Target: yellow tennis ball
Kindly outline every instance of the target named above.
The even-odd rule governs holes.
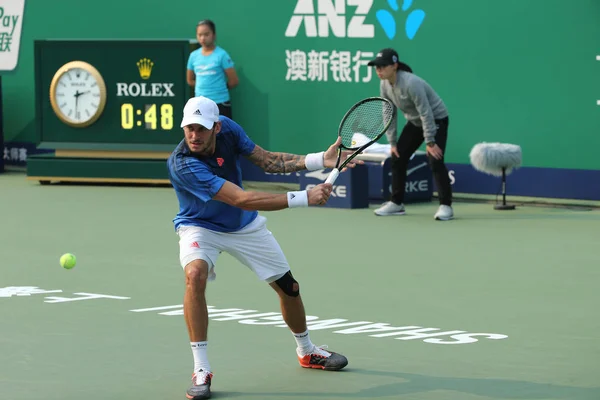
[[[60,260],[60,264],[63,268],[68,269],[72,269],[76,264],[76,256],[70,253],[66,253],[61,256]]]

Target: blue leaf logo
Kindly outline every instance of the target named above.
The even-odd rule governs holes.
[[[409,39],[412,40],[418,31],[422,24],[424,20],[425,16],[425,12],[422,10],[413,10],[408,16],[405,27],[406,34]]]
[[[405,33],[409,41],[413,39],[422,25],[426,15],[424,11],[420,9],[416,9],[409,13],[405,22]],[[376,11],[376,17],[384,31],[384,32],[389,39],[393,39],[396,35],[396,21],[393,14],[390,11],[383,9]],[[397,12],[399,8],[397,0],[387,0],[388,6],[392,11]],[[405,12],[409,10],[413,4],[413,0],[403,0],[402,11]]]
[[[392,15],[389,11],[385,10],[378,10],[376,13],[376,17],[383,29],[386,35],[390,39],[394,39],[396,32],[396,23]]]

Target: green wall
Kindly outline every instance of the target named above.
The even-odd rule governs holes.
[[[451,114],[450,139],[447,155],[448,162],[469,163],[468,154],[473,145],[482,141],[498,141],[522,145],[524,166],[588,169],[600,169],[597,151],[600,146],[600,61],[595,60],[600,51],[600,0],[574,0],[569,2],[556,0],[415,0],[406,12],[402,12],[403,0],[398,0],[399,9],[394,13],[388,1],[374,0],[364,23],[374,25],[374,38],[306,37],[303,24],[297,37],[286,37],[285,32],[296,5],[296,0],[169,1],[107,0],[84,6],[81,1],[69,0],[26,0],[21,50],[17,70],[3,74],[6,140],[35,141],[33,40],[47,38],[193,38],[196,21],[211,17],[217,24],[218,43],[230,53],[240,74],[240,85],[233,91],[234,115],[256,141],[268,149],[301,153],[320,149],[332,142],[340,119],[348,107],[360,98],[378,94],[379,83],[374,74],[369,82],[335,82],[330,71],[327,81],[287,81],[286,50],[337,52],[376,51],[392,45],[416,72],[431,83],[448,105]],[[403,29],[408,13],[421,8],[427,14],[415,37],[409,40]],[[395,15],[398,29],[394,39],[388,38],[376,18],[379,9],[388,10]],[[355,7],[346,6],[347,23],[354,15]],[[360,71],[363,77],[367,71],[364,66]]]

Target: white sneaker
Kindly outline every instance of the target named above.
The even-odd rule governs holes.
[[[388,201],[374,211],[375,214],[380,216],[397,215],[404,215],[405,213],[405,208],[403,204],[398,205],[398,204],[393,203],[392,201]]]
[[[440,205],[434,217],[437,220],[447,221],[448,220],[453,219],[454,216],[452,207],[450,206],[444,205]]]
[[[211,383],[213,375],[212,373],[208,371],[201,370],[192,374],[192,385],[188,389],[186,393],[187,399],[194,400],[209,399],[211,396]]]

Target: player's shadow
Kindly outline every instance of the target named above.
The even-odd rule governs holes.
[[[377,386],[373,386],[354,392],[337,391],[333,392],[312,392],[308,390],[296,393],[262,393],[214,392],[213,398],[245,397],[250,395],[255,396],[286,398],[368,398],[389,397],[430,392],[443,390],[498,399],[558,399],[581,400],[600,400],[600,387],[588,388],[541,383],[502,379],[482,379],[468,378],[438,377],[406,373],[358,369],[350,369],[342,372],[356,374],[365,379],[365,382],[369,382],[368,376],[387,377],[394,378],[396,382]]]

